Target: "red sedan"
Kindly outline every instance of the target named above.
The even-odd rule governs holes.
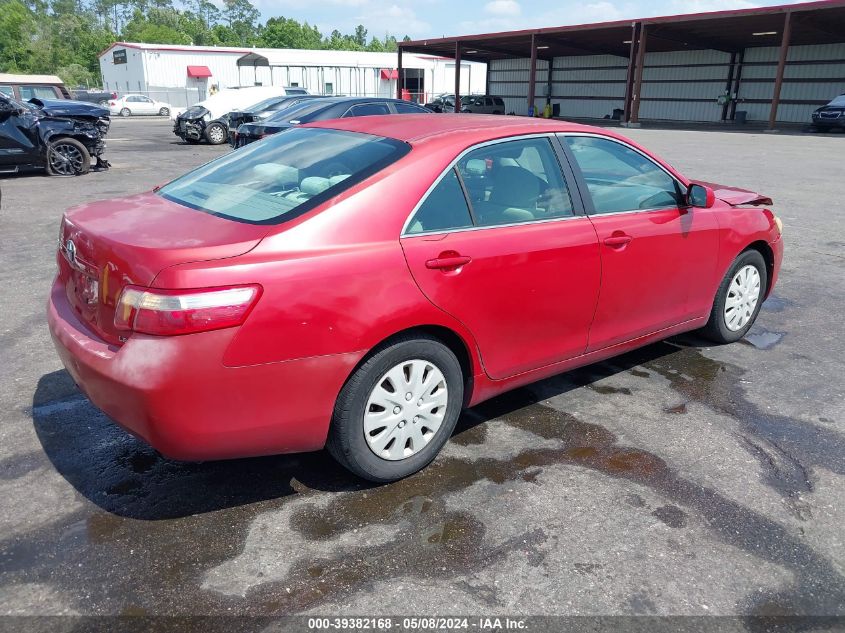
[[[409,475],[429,463],[449,438],[461,410],[507,390],[686,331],[698,330],[721,344],[738,340],[748,331],[776,280],[782,257],[781,222],[765,207],[772,201],[744,190],[690,181],[656,156],[612,131],[560,122],[511,117],[406,115],[328,121],[292,129],[217,159],[150,193],[85,205],[68,211],[62,221],[57,275],[49,303],[49,324],[60,358],[81,389],[116,422],[168,456],[188,461],[317,450],[325,446],[350,470],[373,481],[390,481]]]

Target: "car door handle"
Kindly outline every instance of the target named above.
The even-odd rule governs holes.
[[[455,269],[467,264],[471,261],[471,258],[467,256],[455,255],[448,255],[425,261],[425,264],[428,269],[438,269],[442,270],[447,269]]]
[[[616,235],[604,239],[604,244],[611,247],[617,248],[625,246],[633,240],[632,236],[626,235]]]

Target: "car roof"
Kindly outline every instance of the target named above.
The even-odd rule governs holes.
[[[603,129],[564,121],[515,116],[468,114],[433,114],[420,114],[384,115],[320,121],[306,124],[306,127],[321,127],[362,133],[391,138],[413,144],[457,135],[468,138],[471,142],[480,142],[485,140],[527,134],[580,131],[589,131],[611,136],[616,136],[613,132]]]

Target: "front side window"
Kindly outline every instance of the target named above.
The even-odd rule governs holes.
[[[318,128],[292,128],[215,160],[177,179],[161,188],[157,194],[181,205],[233,220],[256,224],[277,224],[302,214],[398,160],[411,149],[408,145],[399,141],[366,134]]]
[[[661,209],[677,207],[684,203],[684,196],[680,185],[673,177],[655,163],[638,152],[618,142],[608,139],[583,136],[570,136],[565,138],[584,177],[592,199],[595,213],[600,214],[640,210]]]
[[[430,192],[409,223],[406,233],[413,234],[431,231],[465,228],[473,225],[466,199],[464,195],[457,175],[453,167],[446,174],[434,189]]]
[[[573,216],[572,198],[553,149],[548,138],[533,138],[498,143],[482,147],[467,154],[458,162],[458,169],[468,193],[474,214],[479,225],[488,226]]]

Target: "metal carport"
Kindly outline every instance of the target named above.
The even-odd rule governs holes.
[[[534,107],[540,85],[545,92],[542,99],[560,103],[594,101],[594,108],[618,104],[624,124],[637,124],[641,118],[663,118],[659,114],[688,112],[712,107],[720,93],[731,95],[725,103],[684,120],[733,120],[740,104],[773,129],[777,121],[801,120],[805,113],[845,91],[845,0],[824,1],[778,6],[453,37],[399,43],[398,62],[401,77],[403,53],[427,54],[488,63],[488,92],[494,93],[491,84],[509,87],[512,94],[496,94]],[[454,92],[461,92],[457,76]],[[643,116],[643,107],[652,113]],[[493,79],[497,73],[506,79]],[[577,59],[590,60],[579,65]]]

